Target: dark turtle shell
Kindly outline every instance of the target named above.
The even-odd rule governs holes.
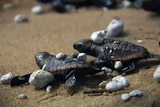
[[[141,46],[136,45],[136,44],[125,41],[118,40],[112,39],[104,39],[103,43],[99,44],[94,43],[94,42],[89,39],[84,39],[79,41],[74,44],[74,48],[80,52],[83,52],[89,55],[91,55],[97,57],[102,56],[107,59],[115,61],[119,60],[121,61],[125,61],[137,59],[142,59],[149,58],[150,56],[150,54],[147,49]]]
[[[62,59],[57,58],[53,55],[51,55],[47,52],[38,52],[35,56],[36,61],[38,66],[41,68],[42,68],[47,71],[51,72],[53,74],[65,74],[63,73],[67,74],[69,72],[66,72],[74,69],[82,69],[89,68],[90,66],[90,64],[82,61],[79,61],[78,59],[71,56],[67,55]]]

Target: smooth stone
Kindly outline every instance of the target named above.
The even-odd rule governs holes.
[[[53,91],[53,86],[49,85],[46,87],[46,92],[48,92],[48,93]]]
[[[127,93],[125,93],[121,95],[121,97],[123,101],[127,101],[131,98],[129,94]]]
[[[61,52],[57,54],[56,55],[57,60],[58,59],[62,59],[66,57],[66,54],[65,54]]]
[[[22,14],[19,14],[14,17],[14,21],[17,23],[28,22],[28,17],[26,15]]]
[[[10,71],[9,73],[8,73],[4,75],[2,75],[0,79],[3,84],[10,84],[12,79],[14,76]]]
[[[156,69],[153,75],[153,78],[158,82],[160,82],[160,64]]]
[[[29,82],[29,83],[35,87],[35,88],[39,89],[43,88],[48,84],[54,81],[54,77],[50,72],[42,70],[38,70],[34,72],[30,75]]]
[[[18,99],[27,99],[27,95],[25,94],[19,94],[18,97]]]
[[[124,25],[122,21],[118,19],[113,19],[109,24],[106,29],[107,33],[107,36],[114,37],[118,36],[119,34],[123,33],[124,29]]]
[[[31,13],[40,14],[44,13],[44,8],[42,6],[38,5],[36,6],[34,6],[31,11],[33,12]]]
[[[87,61],[87,57],[86,53],[79,53],[77,57],[77,58],[79,61],[83,61],[86,62]]]
[[[132,6],[132,3],[131,2],[127,0],[123,0],[118,6],[118,8],[128,8]]]
[[[143,43],[143,40],[139,40],[141,39],[137,40],[138,43]]]
[[[121,61],[116,61],[114,65],[115,70],[116,69],[119,69],[123,67],[123,65]]]
[[[135,96],[139,97],[143,96],[143,92],[140,90],[136,89],[132,91],[128,94],[132,97],[137,97]]]
[[[106,31],[104,30],[99,30],[101,31],[96,31],[92,33],[91,37],[90,37],[93,42],[98,44],[103,42],[104,38],[106,34]]]
[[[123,89],[123,85],[120,83],[114,81],[110,81],[112,82],[107,83],[105,89],[109,92],[113,92],[118,91],[122,89]]]
[[[11,3],[7,3],[3,5],[3,9],[5,10],[12,9],[14,5]]]
[[[128,82],[127,78],[123,77],[125,76],[119,75],[117,76],[113,78],[112,77],[112,81],[115,81],[120,83],[124,86],[122,87],[128,87],[129,85],[129,80]]]

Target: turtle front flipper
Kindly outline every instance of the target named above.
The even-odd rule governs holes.
[[[134,62],[132,63],[131,64],[127,66],[122,68],[120,71],[123,75],[130,74],[136,67],[135,63]]]
[[[94,66],[98,68],[107,67],[113,69],[114,69],[114,62],[110,60],[103,57],[104,56],[101,56],[97,57],[94,61]]]
[[[72,76],[68,77],[65,83],[65,88],[70,95],[72,95],[74,93],[74,89],[73,88],[75,84],[76,80],[76,78],[74,74]]]

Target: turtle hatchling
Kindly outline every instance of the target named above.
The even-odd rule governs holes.
[[[110,68],[113,69],[120,71],[124,73],[129,73],[135,69],[135,65],[139,60],[144,59],[151,58],[155,58],[160,59],[160,55],[158,54],[154,54],[149,52],[145,47],[137,45],[133,43],[125,41],[115,39],[107,38],[105,39],[104,39],[103,43],[99,44],[97,44],[93,41],[90,39],[84,39],[77,41],[79,42],[74,43],[73,47],[80,52],[87,53],[85,54],[90,55],[96,57],[95,62],[95,66],[100,67],[100,68],[105,66]],[[118,64],[117,62],[118,60]],[[117,65],[115,65],[116,63]],[[116,68],[114,67],[116,66]]]
[[[66,80],[65,85],[66,88],[70,88],[70,87],[74,86],[75,83],[77,79],[85,75],[90,74],[94,74],[98,72],[100,72],[100,70],[95,70],[95,68],[91,66],[92,65],[88,62],[87,62],[77,55],[77,57],[74,55],[66,55],[63,53],[56,55],[51,55],[50,53],[46,52],[38,52],[37,54],[36,52],[35,58],[36,62],[40,69],[47,71],[54,75],[56,81],[56,78],[58,81],[59,77],[62,77],[62,79]],[[21,76],[17,76],[16,79],[13,78],[14,81],[10,82],[12,83],[12,86],[17,85],[18,77],[22,77]],[[62,55],[63,55],[63,57],[59,56]],[[80,57],[82,55],[81,53]],[[85,55],[84,53],[83,55]]]

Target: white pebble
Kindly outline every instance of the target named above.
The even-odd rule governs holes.
[[[114,81],[122,84],[124,88],[125,87],[128,87],[129,85],[129,81],[127,80],[128,79],[123,76],[119,75],[117,76],[113,78],[112,77],[112,81]]]
[[[137,97],[135,96],[139,97],[143,96],[143,92],[140,90],[136,89],[132,91],[128,94],[132,97]]]
[[[53,91],[53,86],[50,85],[46,87],[46,92],[48,92],[48,93]]]
[[[50,72],[42,70],[38,70],[34,72],[30,75],[29,82],[29,83],[35,87],[35,88],[39,89],[43,88],[48,84],[54,81],[54,77]]]
[[[14,17],[14,21],[17,23],[28,22],[28,17],[26,15],[22,14],[19,14]]]
[[[61,53],[56,54],[56,58],[58,59],[62,59],[66,57],[66,54],[65,54],[61,52]]]
[[[13,8],[13,4],[11,3],[7,3],[3,5],[3,8],[4,10],[11,9]]]
[[[79,53],[77,57],[77,58],[79,61],[83,61],[86,62],[87,61],[87,57],[86,53]]]
[[[112,82],[107,83],[105,89],[109,92],[113,92],[118,91],[122,89],[123,89],[123,85],[120,83],[114,81],[110,81]]]
[[[99,30],[101,31],[96,31],[92,33],[91,38],[91,39],[93,42],[98,44],[103,42],[104,38],[106,34],[106,31],[104,30]]]
[[[123,65],[121,61],[116,61],[114,65],[115,70],[116,69],[119,69],[123,67]]]
[[[160,82],[160,64],[155,71],[153,77],[157,82]]]
[[[4,75],[2,75],[0,79],[3,84],[10,84],[11,81],[13,77],[13,74],[10,72]]]
[[[20,99],[26,99],[27,97],[27,95],[25,94],[19,94],[18,97]]]
[[[131,98],[129,94],[127,93],[125,93],[121,95],[121,97],[123,101],[127,101]]]
[[[143,40],[140,39],[136,41],[139,43],[143,43]]]
[[[44,13],[44,8],[42,6],[38,5],[36,6],[34,6],[31,11],[32,11],[32,13],[36,14],[40,14]]]
[[[107,32],[107,36],[115,37],[122,33],[123,33],[124,29],[124,25],[122,21],[118,19],[113,19],[109,24],[107,28],[106,27]]]
[[[108,73],[112,73],[113,71],[113,70],[107,67],[102,67],[101,70],[104,71]]]
[[[131,2],[127,0],[123,0],[119,5],[118,3],[118,8],[128,8],[132,6],[132,3]]]

